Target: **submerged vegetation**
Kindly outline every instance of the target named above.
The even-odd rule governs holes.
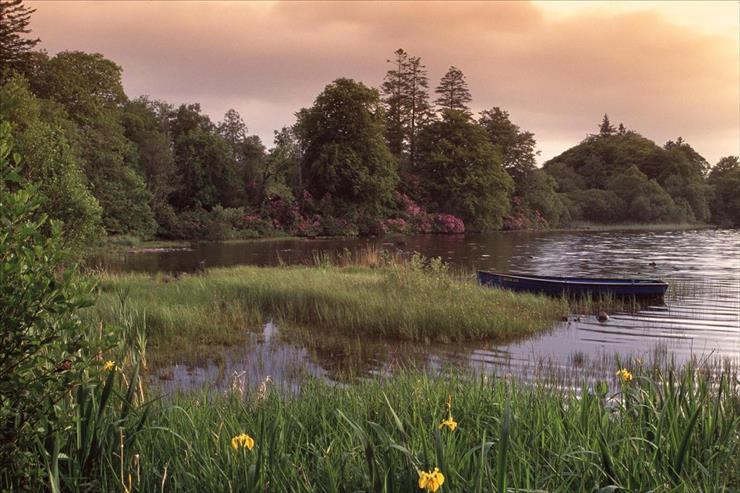
[[[543,297],[481,288],[472,279],[453,274],[438,260],[426,261],[418,255],[407,260],[392,258],[371,250],[364,253],[361,265],[354,259],[337,260],[317,259],[317,266],[267,267],[245,266],[210,270],[202,275],[184,275],[177,278],[139,274],[100,274],[101,297],[89,315],[93,321],[116,324],[122,296],[136,317],[136,323],[145,327],[156,359],[168,360],[199,353],[193,348],[233,344],[243,339],[247,330],[272,320],[288,326],[298,326],[361,338],[378,337],[420,342],[455,342],[484,339],[506,341],[550,328],[568,309],[564,302]]]

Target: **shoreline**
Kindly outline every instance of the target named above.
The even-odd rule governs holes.
[[[223,244],[232,244],[279,241],[324,241],[329,240],[364,239],[371,240],[386,239],[391,241],[403,238],[419,236],[456,236],[479,235],[494,233],[511,234],[589,232],[656,232],[725,229],[716,225],[700,223],[674,223],[666,224],[656,223],[652,224],[630,223],[608,224],[579,223],[567,227],[540,229],[499,230],[484,232],[471,232],[458,235],[446,235],[442,233],[425,233],[391,234],[380,236],[302,236],[280,235],[251,238],[218,240],[219,239],[198,239],[166,240],[162,239],[142,240],[136,238],[122,237],[109,237],[103,240],[102,245],[95,247],[92,253],[98,254],[121,253],[151,253],[193,249],[193,245],[214,243]]]

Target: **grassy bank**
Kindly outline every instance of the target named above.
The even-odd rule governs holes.
[[[737,374],[732,372],[713,376],[688,370],[681,375],[638,375],[610,388],[600,383],[595,392],[565,393],[542,386],[529,386],[503,379],[443,378],[405,371],[388,380],[373,380],[339,388],[315,381],[307,384],[299,395],[287,397],[265,385],[255,390],[236,388],[224,395],[205,392],[170,398],[149,405],[149,420],[118,449],[113,435],[109,468],[102,468],[103,483],[129,491],[413,492],[419,490],[419,472],[439,469],[445,480],[438,492],[572,491],[647,491],[666,492],[733,491],[740,486],[740,402]],[[248,438],[232,446],[232,439],[244,433]]]
[[[336,265],[325,261],[317,266],[272,267],[268,268],[245,266],[210,270],[202,275],[164,276],[99,274],[101,295],[96,306],[87,314],[93,321],[121,325],[119,305],[124,298],[138,327],[146,327],[151,353],[156,360],[163,361],[186,357],[193,358],[211,346],[236,344],[243,339],[247,330],[273,319],[287,326],[294,325],[358,337],[382,337],[421,342],[434,341],[443,342],[487,339],[504,341],[546,329],[568,310],[564,302],[543,297],[481,288],[473,280],[452,275],[438,262],[424,263],[418,257],[408,261],[375,259],[362,265]]]

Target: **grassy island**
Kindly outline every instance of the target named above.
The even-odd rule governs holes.
[[[210,270],[201,274],[179,276],[132,274],[100,274],[101,295],[92,316],[107,323],[120,324],[120,300],[124,297],[139,326],[146,326],[146,334],[156,358],[193,353],[193,346],[228,345],[240,342],[248,328],[273,320],[284,324],[360,337],[378,337],[421,342],[456,342],[487,339],[505,341],[550,328],[555,320],[568,312],[564,302],[543,297],[481,288],[471,277],[450,273],[441,262],[414,257],[407,260],[382,258],[379,253],[366,251],[361,261],[317,262],[316,266],[264,267],[243,266]]]

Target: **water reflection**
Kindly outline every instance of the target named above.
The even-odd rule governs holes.
[[[333,252],[375,244],[441,257],[455,266],[467,270],[486,269],[548,275],[620,276],[662,278],[671,284],[664,305],[650,305],[636,313],[616,313],[604,324],[589,315],[558,324],[551,331],[523,341],[499,346],[483,343],[466,346],[452,345],[414,345],[395,342],[349,339],[331,335],[306,334],[294,329],[281,330],[269,324],[263,333],[224,357],[225,363],[196,368],[177,366],[165,370],[164,380],[156,380],[165,389],[205,384],[227,387],[234,372],[244,372],[249,383],[257,384],[267,376],[290,387],[297,385],[305,374],[341,381],[349,377],[388,373],[401,364],[437,370],[449,365],[486,373],[514,373],[524,378],[535,378],[544,367],[572,376],[612,371],[615,354],[650,361],[672,359],[679,363],[706,355],[740,360],[740,231],[709,230],[678,232],[538,233],[501,233],[473,236],[414,236],[398,242],[353,239],[260,241],[256,242],[197,245],[192,251],[141,253],[106,260],[110,268],[127,270],[168,271],[189,270],[204,258],[209,266],[244,264],[270,265],[281,261],[291,263],[307,262],[318,252]]]

